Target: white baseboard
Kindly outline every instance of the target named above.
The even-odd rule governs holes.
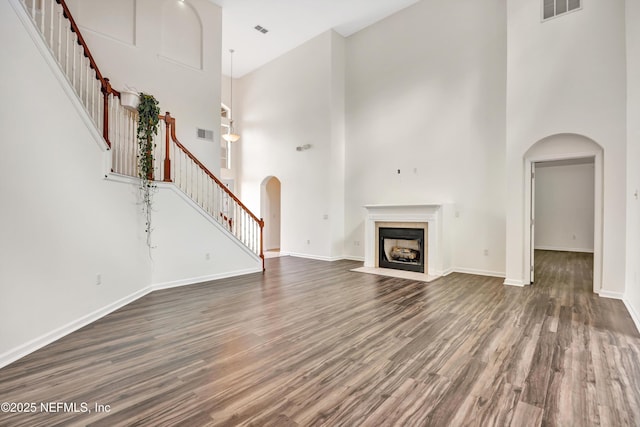
[[[597,292],[600,297],[622,300],[624,299],[624,295],[623,293],[604,290],[602,289],[598,291]]]
[[[537,246],[533,249],[539,250],[558,251],[569,252],[590,253],[594,253],[594,252],[593,248],[590,249],[580,248],[560,247],[552,246]]]
[[[448,268],[441,272],[440,275],[443,276],[443,277],[455,272],[456,272],[456,270],[452,268]]]
[[[353,261],[363,262],[365,261],[364,257],[356,256],[344,256],[342,259]]]
[[[460,268],[455,268],[451,270],[453,271],[453,272],[483,276],[497,277],[504,278],[506,273],[502,272],[498,272],[483,270],[476,269]]]
[[[86,315],[67,324],[19,346],[0,355],[0,368],[5,366],[73,332],[96,321],[114,311],[146,295],[152,291],[151,287],[146,287],[134,293],[93,312]]]
[[[633,307],[631,303],[625,298],[623,298],[623,302],[633,321],[635,325],[638,332],[640,332],[640,317]]]
[[[502,283],[505,285],[509,286],[524,287],[525,285],[525,284],[522,280],[508,279],[508,278]]]
[[[255,273],[262,273],[262,268],[260,267],[247,269],[204,276],[168,282],[165,282],[152,285],[151,288],[153,291],[158,290],[167,289],[203,283],[211,281]]]
[[[289,256],[301,258],[332,262],[341,260],[346,258],[341,256],[337,257],[331,257],[300,253],[290,252],[286,252],[280,251],[281,256]]]

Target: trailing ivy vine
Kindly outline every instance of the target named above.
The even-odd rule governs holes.
[[[152,228],[151,223],[152,215],[153,195],[156,189],[154,178],[154,150],[155,146],[154,139],[158,132],[160,111],[158,105],[158,101],[151,95],[140,93],[140,102],[138,106],[138,126],[137,130],[138,150],[138,175],[141,181],[140,186],[142,201],[142,207],[145,218],[145,229],[148,248],[151,248],[151,236]]]

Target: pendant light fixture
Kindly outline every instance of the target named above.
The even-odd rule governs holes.
[[[222,137],[225,141],[232,142],[237,142],[241,137],[237,134],[235,132],[232,115],[233,115],[233,57],[234,49],[229,49],[231,59],[230,64],[230,103],[229,122],[229,126],[227,130],[227,133],[222,135]]]

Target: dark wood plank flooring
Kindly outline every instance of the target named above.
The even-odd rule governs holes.
[[[427,283],[349,272],[361,263],[345,261],[331,263],[287,257],[268,259],[266,273],[155,292],[56,342],[0,370],[0,402],[38,403],[36,413],[0,413],[0,426],[241,425],[270,426],[437,426],[460,425],[495,426],[640,426],[640,338],[622,302],[598,297],[591,290],[591,255],[540,251],[536,253],[537,283],[524,289],[503,286],[500,278],[455,274]],[[40,402],[60,402],[77,405],[75,414],[55,405],[59,413],[43,413]],[[95,404],[109,405],[110,412],[95,412]]]

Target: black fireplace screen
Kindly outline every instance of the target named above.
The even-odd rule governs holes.
[[[424,229],[408,228],[399,228],[379,227],[379,267],[418,272],[424,273]]]

